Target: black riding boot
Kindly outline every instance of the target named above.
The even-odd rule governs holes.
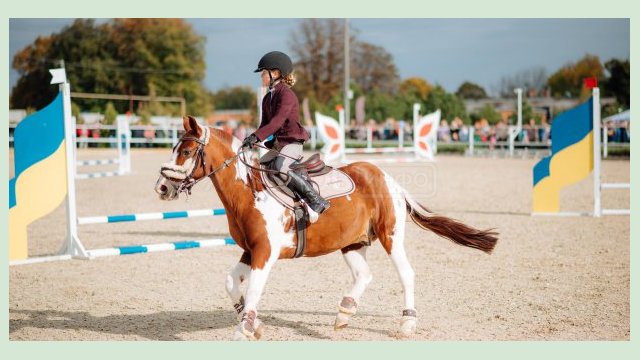
[[[296,193],[305,200],[306,200],[308,204],[316,213],[320,214],[330,207],[330,203],[319,195],[308,181],[298,173],[294,171],[288,171],[289,178],[289,182],[287,183],[287,187]]]

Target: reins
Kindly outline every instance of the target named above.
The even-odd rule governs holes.
[[[243,148],[242,146],[238,148],[235,155],[229,158],[225,159],[221,165],[206,173],[206,159],[204,149],[206,145],[205,140],[189,135],[185,134],[174,147],[173,152],[184,140],[195,141],[198,145],[195,157],[196,164],[188,175],[180,183],[176,191],[179,194],[185,192],[189,197],[193,187],[200,181],[213,175],[231,165],[235,160],[239,161],[249,169],[260,172],[272,174],[281,175],[288,178],[288,174],[282,172],[277,170],[253,166],[246,158],[246,154],[249,148]],[[249,170],[249,180],[252,193],[256,194],[253,174]],[[206,174],[198,179],[194,179],[193,175],[200,166]],[[295,160],[300,160],[276,150],[279,155]],[[162,173],[162,168],[161,175],[171,181],[179,180],[170,177]],[[253,146],[271,150],[260,144],[254,144]]]

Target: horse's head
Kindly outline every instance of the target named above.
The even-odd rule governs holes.
[[[161,166],[160,175],[155,186],[155,190],[159,195],[161,200],[173,200],[177,199],[180,192],[184,190],[188,190],[199,180],[207,175],[207,169],[211,166],[207,162],[205,152],[205,148],[209,141],[210,135],[210,129],[204,126],[200,126],[192,116],[184,117],[183,122],[185,133],[173,149],[171,160]]]

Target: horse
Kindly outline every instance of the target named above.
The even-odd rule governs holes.
[[[277,260],[292,258],[296,249],[297,239],[295,234],[293,213],[267,193],[256,168],[238,159],[242,144],[240,140],[221,130],[199,125],[194,117],[188,116],[183,119],[185,133],[173,149],[170,162],[163,164],[155,189],[161,200],[176,200],[181,192],[188,191],[199,181],[209,177],[226,211],[230,235],[243,251],[239,261],[226,277],[225,288],[237,313],[239,323],[233,334],[234,340],[256,340],[262,336],[264,327],[258,316],[258,304],[271,269]],[[414,272],[408,260],[404,244],[407,215],[420,227],[461,245],[491,253],[498,239],[495,230],[479,230],[447,217],[435,214],[419,203],[391,177],[375,165],[365,162],[357,162],[338,168],[351,177],[356,186],[355,191],[348,196],[330,199],[331,207],[307,228],[307,237],[303,256],[312,257],[325,255],[340,250],[353,278],[353,284],[340,301],[334,324],[336,330],[347,326],[351,317],[356,314],[359,300],[372,278],[366,259],[367,245],[363,240],[371,242],[378,240],[391,259],[399,275],[404,295],[404,307],[400,321],[399,336],[409,337],[416,332],[417,314],[414,303]],[[243,294],[240,287],[243,282],[248,282]]]

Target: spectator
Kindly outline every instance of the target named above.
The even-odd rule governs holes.
[[[538,140],[536,128],[536,123],[534,118],[530,119],[528,124],[524,125],[524,129],[526,133],[527,142],[537,142]]]
[[[147,147],[148,148],[153,146],[153,141],[155,137],[155,129],[150,125],[149,125],[145,128],[144,132],[144,136],[146,140],[145,147]]]
[[[509,131],[506,121],[502,118],[496,125],[495,134],[496,132],[496,141],[501,142],[508,141]]]
[[[550,143],[550,132],[551,128],[546,118],[542,118],[541,123],[541,125],[538,134],[539,132],[539,141],[546,143]]]
[[[448,123],[446,119],[442,119],[440,123],[440,125],[437,132],[437,137],[438,141],[449,142],[451,142],[450,129]]]
[[[90,143],[90,147],[98,147],[98,143],[100,136],[100,131],[99,127],[94,129],[91,132],[92,137],[95,141],[91,144]]]
[[[456,142],[460,141],[459,132],[460,130],[458,122],[455,120],[458,118],[454,118],[451,122],[450,128],[451,140],[455,142]]]

